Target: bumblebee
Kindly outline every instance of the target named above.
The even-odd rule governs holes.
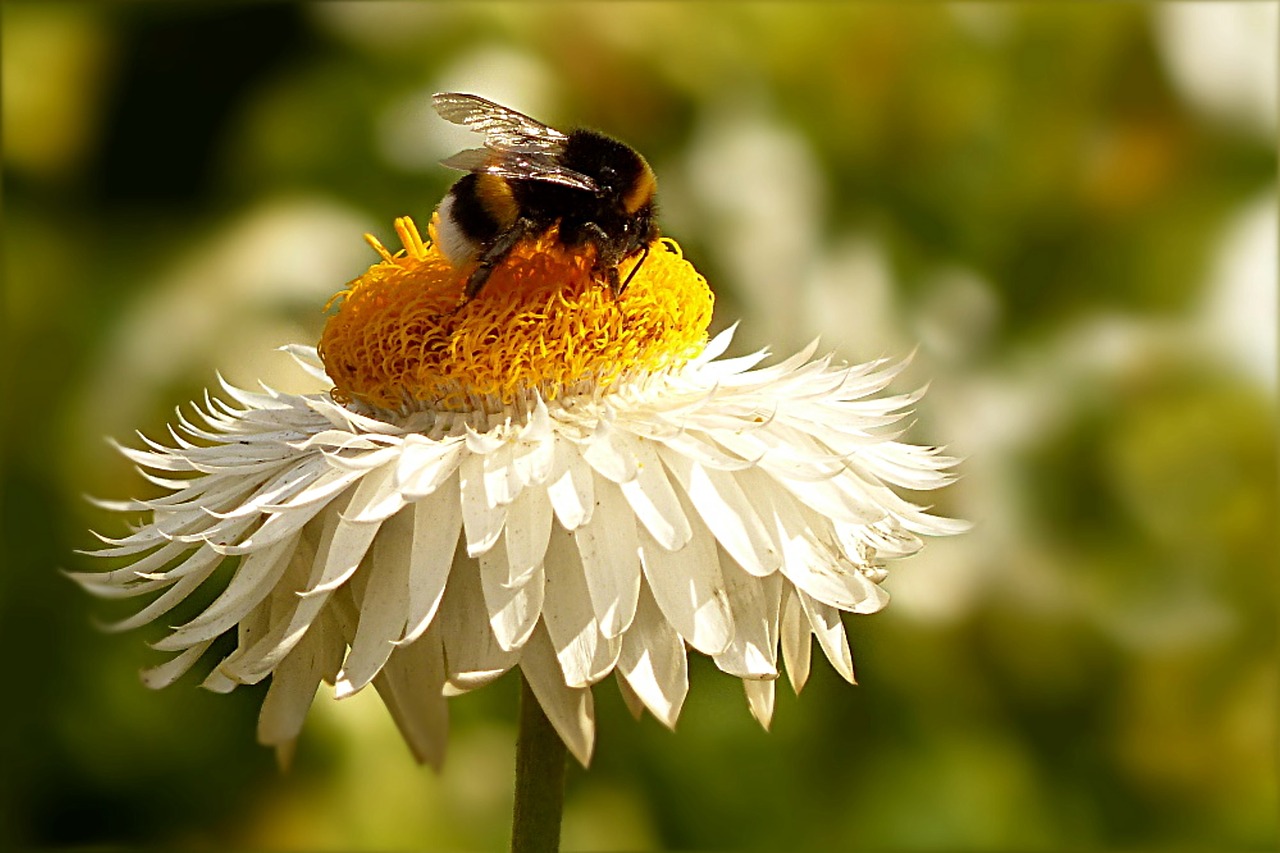
[[[442,118],[484,135],[484,147],[464,150],[442,161],[445,166],[469,172],[455,183],[439,206],[438,245],[455,268],[475,262],[464,289],[467,301],[479,294],[492,272],[522,239],[542,234],[558,225],[558,241],[568,248],[593,247],[592,278],[608,286],[615,298],[623,292],[659,234],[655,214],[656,177],[644,158],[630,146],[588,128],[562,133],[512,109],[474,95],[457,93],[434,94],[433,105]],[[625,280],[620,280],[618,264],[640,254]]]

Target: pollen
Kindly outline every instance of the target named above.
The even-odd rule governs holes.
[[[319,350],[339,403],[360,403],[386,412],[465,411],[478,405],[508,405],[535,392],[548,401],[569,393],[607,390],[625,378],[677,368],[704,349],[714,298],[704,278],[684,259],[676,242],[666,239],[653,246],[619,297],[592,276],[593,249],[570,249],[559,243],[555,230],[520,243],[492,273],[478,296],[466,301],[463,291],[470,267],[455,268],[435,245],[436,222],[433,218],[425,242],[411,218],[402,217],[394,225],[404,249],[393,254],[371,235],[365,237],[383,259],[333,297]],[[625,281],[639,257],[624,260],[618,272]]]

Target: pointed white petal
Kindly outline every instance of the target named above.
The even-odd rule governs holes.
[[[639,720],[642,716],[645,709],[645,705],[637,693],[627,682],[620,670],[615,670],[615,680],[625,705],[635,720]]]
[[[598,421],[594,433],[581,445],[581,456],[598,474],[615,483],[622,483],[634,478],[636,461],[629,449],[624,435],[613,423],[612,413],[606,410]]]
[[[200,568],[182,576],[177,582],[144,608],[132,616],[118,622],[99,625],[101,629],[108,632],[119,632],[133,629],[152,621],[170,610],[182,601],[214,572],[220,561],[216,560],[202,560]]]
[[[321,680],[327,675],[331,676],[341,662],[341,655],[344,645],[328,620],[321,619],[280,663],[274,672],[260,711],[258,725],[258,741],[265,745],[280,745],[294,740],[300,732]]]
[[[546,598],[543,609],[543,622],[563,674],[562,680],[571,687],[585,687],[601,679],[614,667],[622,643],[616,639],[610,641],[601,634],[589,593],[587,576],[572,534],[557,526],[552,534],[547,553]]]
[[[798,596],[789,584],[785,586],[781,611],[780,637],[782,653],[788,676],[794,691],[798,695],[803,688],[809,676],[811,659],[812,633],[807,616],[802,609]]]
[[[681,507],[678,497],[667,476],[652,441],[644,439],[634,439],[628,444],[636,459],[636,477],[621,484],[622,492],[635,514],[659,543],[669,550],[677,550],[685,545],[692,536],[690,524]]]
[[[199,615],[152,646],[162,651],[177,651],[215,638],[231,628],[261,601],[283,573],[296,544],[293,540],[287,540],[244,558],[228,585],[214,602]]]
[[[193,646],[160,665],[142,670],[140,674],[143,684],[151,689],[160,689],[170,685],[187,672],[196,661],[206,652],[214,640],[209,640]]]
[[[594,743],[595,724],[592,694],[590,688],[573,688],[566,685],[554,649],[545,629],[540,625],[526,645],[520,663],[520,667],[529,686],[550,722],[575,758],[585,767],[589,765]]]
[[[462,515],[468,555],[474,557],[492,548],[501,535],[507,512],[507,506],[490,504],[484,481],[484,463],[481,457],[469,454],[462,459],[459,472],[460,482]]]
[[[552,506],[542,486],[531,486],[523,489],[508,508],[504,537],[507,557],[510,563],[510,575],[512,582],[524,578],[543,561],[552,524]]]
[[[843,624],[837,609],[814,599],[802,591],[797,589],[797,596],[810,623],[813,633],[831,664],[841,676],[851,684],[856,683],[851,654]]]
[[[516,664],[520,652],[502,649],[490,627],[478,564],[459,551],[456,555],[435,623],[439,625],[441,640],[443,644],[449,684],[459,693],[493,681]]]
[[[396,649],[373,683],[417,761],[431,766],[439,772],[443,762],[447,738],[448,716],[447,702],[442,692],[446,677],[443,648],[436,630],[428,630],[416,641]]]
[[[321,382],[331,386],[332,382],[325,371],[324,367],[315,347],[293,344],[287,344],[278,349],[290,355],[301,368],[311,376]]]
[[[502,441],[492,450],[480,456],[482,464],[482,479],[489,506],[506,506],[514,499],[521,486],[513,464],[513,444],[509,441]]]
[[[658,720],[673,729],[689,687],[687,658],[684,642],[665,618],[646,583],[641,590],[635,619],[622,639],[622,647],[617,666],[629,687]]]
[[[304,601],[298,593],[307,585],[316,562],[316,546],[323,527],[318,523],[304,531],[283,575],[264,601],[241,622],[239,629],[240,641],[235,650],[220,662],[217,669],[235,681],[242,683],[256,683],[268,675],[273,665],[287,653],[286,635],[291,629],[291,621]],[[320,619],[326,615],[321,611]]]
[[[727,350],[737,329],[737,322],[713,337],[696,357],[694,362],[699,364],[706,363],[718,358]]]
[[[888,594],[864,575],[860,569],[841,553],[837,545],[819,539],[820,533],[829,529],[828,522],[798,505],[769,478],[759,471],[743,475],[763,516],[774,530],[776,537],[782,544],[784,555],[783,573],[799,588],[818,600],[843,610],[861,613],[878,612],[888,601]]]
[[[722,561],[722,570],[735,628],[733,640],[726,650],[714,658],[717,668],[743,679],[775,678],[777,674],[777,662],[778,624],[783,580],[777,572],[762,579],[748,574],[732,561]]]
[[[510,579],[511,568],[504,542],[499,541],[493,548],[479,556],[479,572],[489,623],[497,643],[504,650],[518,650],[527,640],[537,623],[543,608],[545,580],[541,563],[537,564],[520,579]]]
[[[774,708],[775,690],[776,680],[744,680],[742,683],[744,688],[751,713],[767,732],[770,726]]]
[[[350,520],[357,523],[373,523],[385,521],[405,506],[405,500],[398,491],[395,485],[395,463],[388,463],[365,474],[362,478],[344,514]]]
[[[567,439],[557,438],[555,447],[556,461],[555,469],[561,473],[548,485],[547,493],[560,524],[568,530],[574,530],[589,521],[594,507],[594,497],[593,492],[594,476],[590,468],[582,458],[574,444]]]
[[[521,431],[513,451],[513,465],[518,481],[524,486],[545,484],[554,467],[556,439],[545,404],[539,397],[528,422]]]
[[[323,569],[315,585],[302,592],[303,596],[320,595],[333,591],[347,582],[360,565],[382,525],[378,522],[352,522],[336,509],[332,511],[339,514],[339,520],[327,548],[322,548],[321,553],[326,557]]]
[[[358,625],[348,654],[335,686],[337,698],[344,698],[361,689],[371,681],[394,651],[394,643],[404,632],[407,616],[410,566],[414,521],[412,511],[402,511],[385,522],[373,544],[370,558],[352,579],[356,594],[356,603],[360,609]]]
[[[410,643],[418,639],[432,622],[440,604],[460,537],[462,523],[458,484],[454,478],[413,505],[414,525],[408,593],[408,605],[405,635],[402,642]]]
[[[463,439],[447,439],[440,441],[419,438],[411,435],[406,439],[397,465],[395,482],[400,492],[409,500],[416,500],[431,494],[456,472],[464,451]]]
[[[608,638],[618,637],[629,626],[634,616],[640,583],[641,572],[635,519],[615,484],[601,478],[595,483],[596,509],[590,522],[573,532],[584,569],[590,602],[601,633]]]
[[[700,524],[694,524],[692,539],[682,550],[673,552],[662,548],[643,527],[638,529],[644,576],[661,611],[684,640],[704,654],[715,655],[725,650],[732,639],[734,628],[714,540],[709,531]]]
[[[732,472],[721,471],[705,467],[664,447],[662,458],[677,479],[700,516],[729,554],[748,572],[757,576],[764,576],[778,569],[781,564],[780,550]]]
[[[340,501],[324,513],[319,541],[302,589],[290,598],[296,599],[285,604],[276,628],[234,661],[229,658],[219,669],[243,683],[254,683],[265,677],[292,650],[321,612],[331,595],[355,570],[367,549],[378,526],[373,524],[353,525],[341,519],[342,505]]]

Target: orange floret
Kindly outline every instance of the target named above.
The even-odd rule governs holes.
[[[557,242],[555,231],[520,243],[494,271],[477,297],[467,302],[462,298],[467,269],[455,269],[434,245],[434,220],[425,243],[410,218],[395,221],[405,251],[392,255],[374,237],[367,238],[384,258],[333,298],[339,305],[323,332],[319,350],[339,402],[357,401],[383,410],[402,411],[425,408],[460,411],[484,401],[506,404],[533,390],[550,400],[586,381],[606,389],[624,375],[673,368],[697,354],[706,343],[714,298],[704,279],[683,257],[673,240],[656,243],[619,299],[591,276],[592,250],[568,250]],[[627,260],[619,271],[625,281],[635,260]]]

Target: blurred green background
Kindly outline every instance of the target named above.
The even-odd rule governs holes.
[[[498,849],[506,843],[517,687],[511,679],[454,702],[450,756],[442,776],[415,766],[376,697],[318,701],[288,775],[253,740],[260,687],[221,697],[197,689],[193,676],[158,694],[141,687],[135,670],[161,659],[144,644],[157,630],[107,636],[91,624],[128,610],[86,597],[57,571],[87,568],[88,527],[119,535],[122,523],[87,506],[82,493],[118,499],[150,490],[101,439],[163,434],[174,409],[215,381],[300,383],[279,344],[317,340],[326,298],[375,260],[361,232],[391,241],[393,216],[426,218],[455,176],[435,163],[469,141],[430,112],[430,92],[480,92],[559,126],[596,125],[644,151],[660,177],[663,225],[718,289],[717,328],[742,319],[736,352],[765,345],[785,354],[817,335],[851,361],[918,351],[902,390],[931,380],[911,435],[966,455],[964,479],[937,500],[977,527],[893,568],[887,612],[847,620],[862,684],[849,688],[823,663],[799,700],[782,688],[771,734],[754,725],[737,684],[698,659],[678,733],[629,718],[611,682],[599,686],[596,762],[570,773],[564,844],[571,849],[697,848],[935,850],[1274,849],[1276,842],[1276,535],[1277,17],[1275,4],[735,4],[3,3],[4,376],[0,628],[9,656],[0,713],[0,845],[280,849]]]

